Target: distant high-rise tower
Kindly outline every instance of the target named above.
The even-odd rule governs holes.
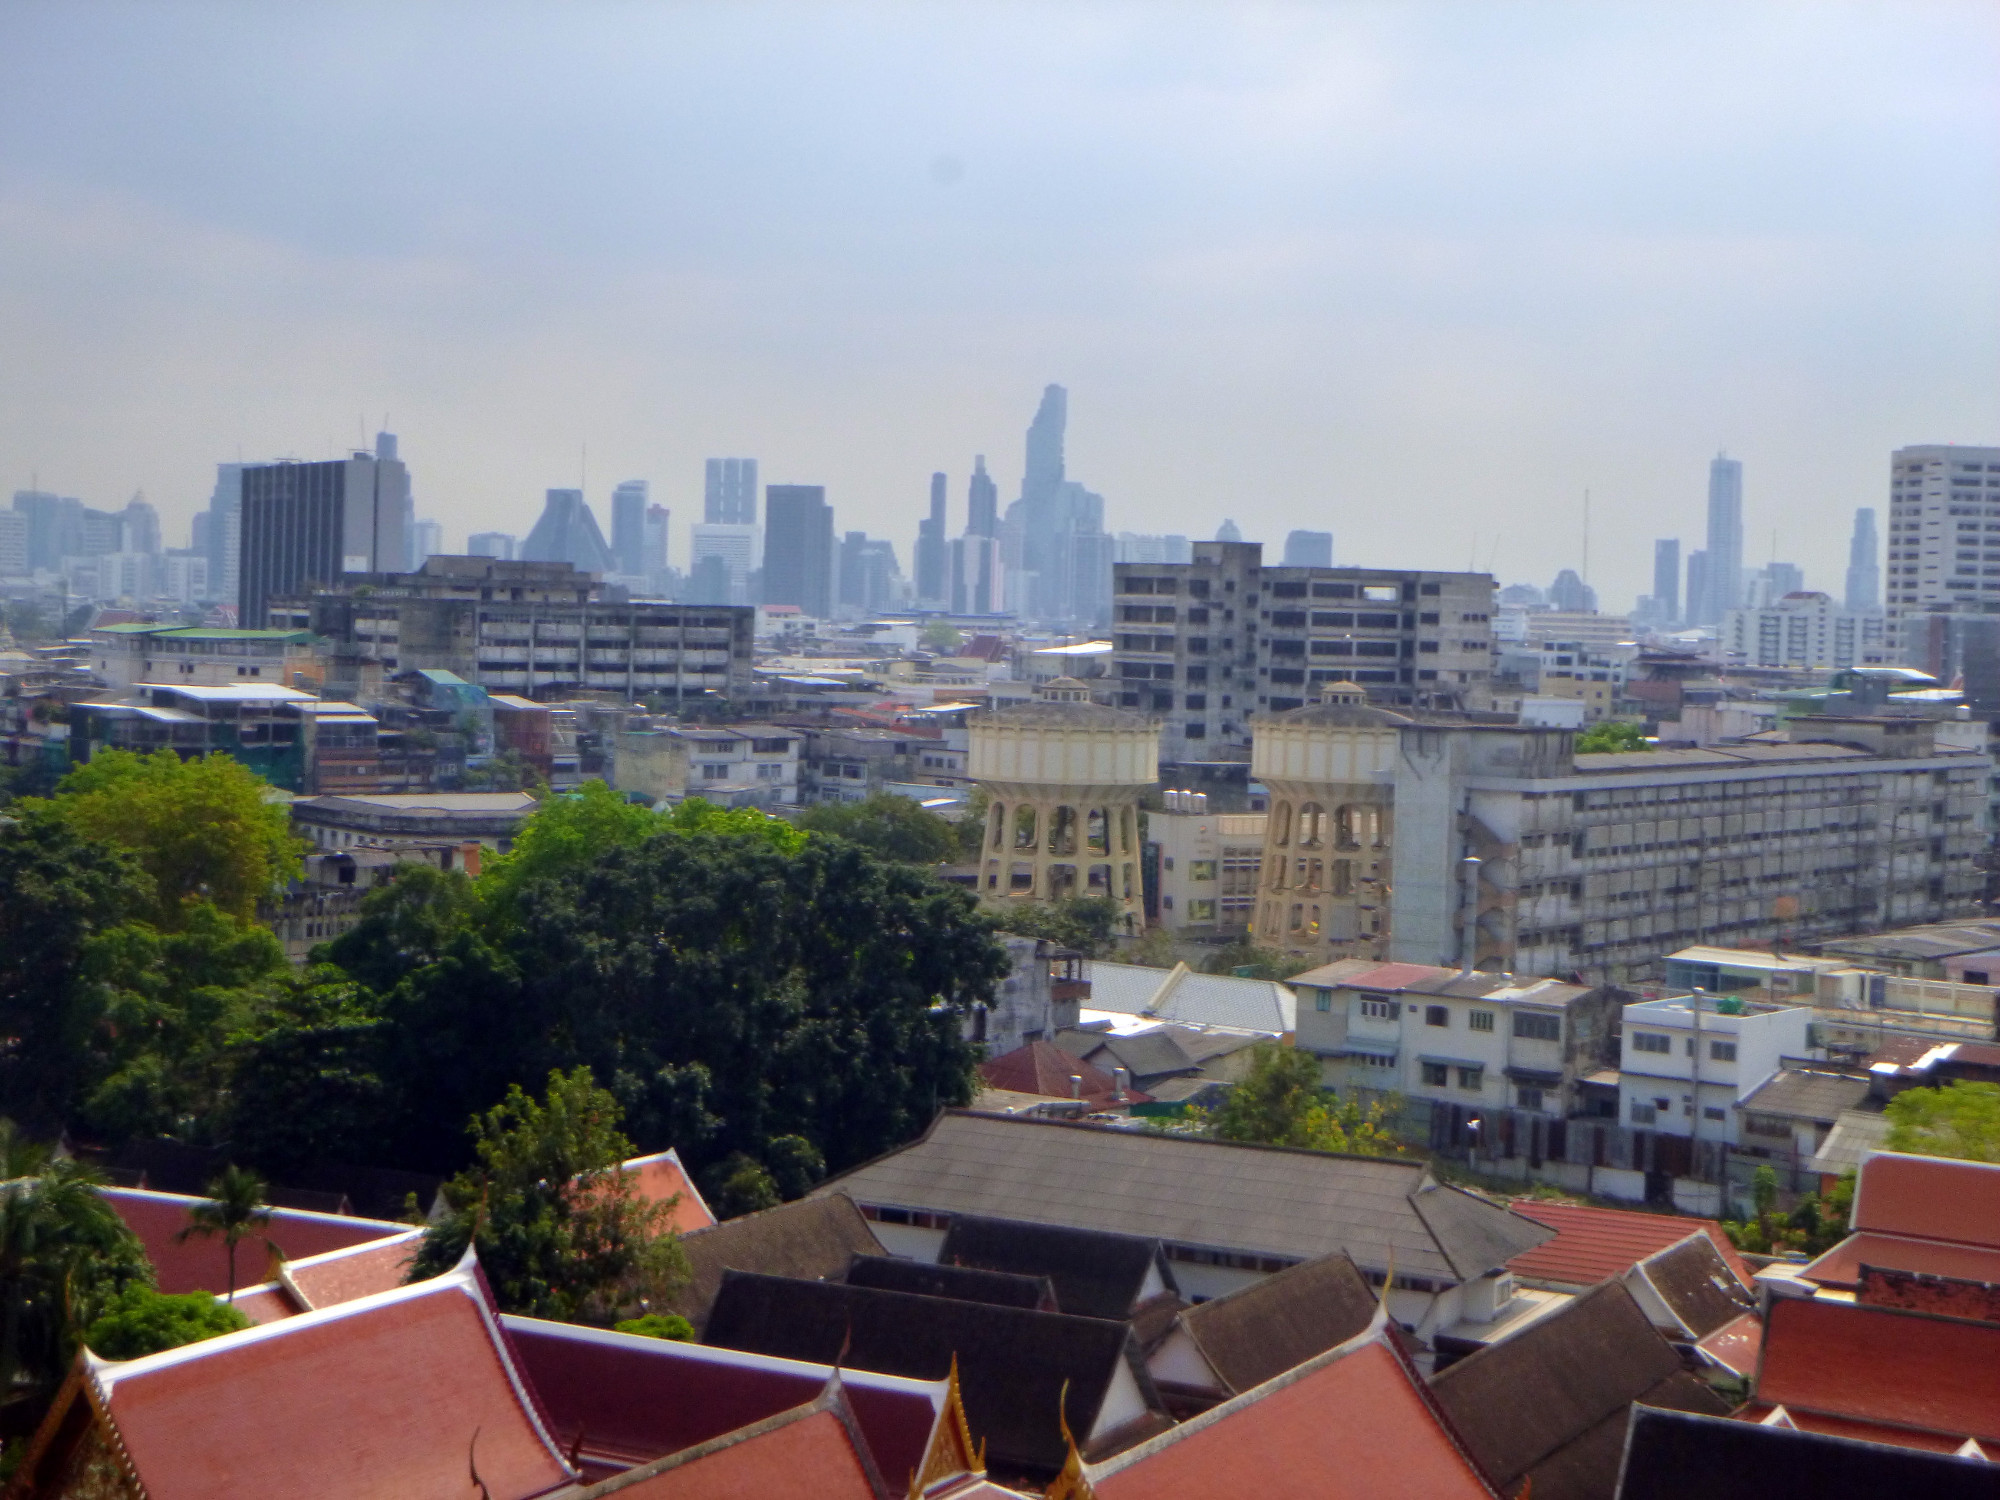
[[[833,516],[822,486],[772,485],[766,488],[766,523],[762,587],[763,603],[796,605],[807,617],[831,619],[836,561]]]
[[[1851,612],[1871,612],[1881,608],[1880,572],[1875,510],[1868,506],[1856,510],[1845,589],[1845,608]]]
[[[748,458],[713,458],[706,461],[704,520],[706,524],[753,525],[757,523],[757,460]]]
[[[1215,535],[1215,540],[1221,542],[1239,542],[1243,540],[1241,529],[1233,519],[1225,519],[1223,523],[1219,526]]]
[[[932,475],[930,483],[929,514],[920,524],[914,560],[916,593],[919,603],[942,607],[948,602],[947,551],[947,476],[940,471]]]
[[[1938,659],[1925,644],[1933,628],[1921,619],[1922,615],[2000,614],[2000,576],[1987,576],[1979,562],[1941,542],[1976,524],[2000,524],[2000,447],[1929,444],[1904,447],[1892,453],[1886,578],[1883,592],[1893,642],[1910,666]]]
[[[1329,532],[1294,530],[1288,533],[1285,544],[1283,565],[1289,567],[1331,567],[1333,563],[1333,535]]]
[[[504,560],[514,560],[517,549],[517,538],[512,534],[492,531],[473,534],[468,538],[467,555],[488,557]]]
[[[1706,585],[1698,614],[1692,608],[1690,623],[1706,625],[1719,623],[1727,612],[1741,603],[1743,560],[1742,464],[1719,454],[1711,463],[1708,496],[1705,575]]]
[[[141,494],[136,494],[122,512],[123,552],[156,555],[161,551],[160,529],[157,511]]]
[[[404,521],[410,483],[392,434],[382,433],[373,452],[356,451],[350,459],[324,462],[247,465],[241,467],[241,558],[238,583],[238,621],[244,628],[262,628],[269,599],[311,583],[337,584],[342,574],[399,571],[407,552]]]
[[[551,489],[546,492],[545,509],[522,545],[521,558],[528,561],[568,562],[580,570],[601,575],[614,571],[614,560],[597,521],[581,490]]]
[[[999,520],[996,485],[987,472],[983,455],[977,455],[975,459],[975,467],[969,482],[966,534],[990,537],[999,536]]]
[[[1689,554],[1686,561],[1686,581],[1684,595],[1686,606],[1681,622],[1688,626],[1693,626],[1700,611],[1700,602],[1706,597],[1707,583],[1707,554],[1705,550],[1696,550]]]
[[[1587,586],[1574,569],[1561,569],[1548,592],[1549,601],[1556,610],[1571,612],[1595,612],[1597,603],[1595,591]]]
[[[643,480],[629,480],[619,484],[613,493],[611,549],[616,572],[632,578],[643,579],[646,575],[645,519],[648,505],[648,483]]]
[[[1676,538],[1655,540],[1653,603],[1654,616],[1660,624],[1668,626],[1678,623],[1680,616],[1680,541]]]
[[[652,504],[647,507],[643,521],[642,577],[649,592],[662,591],[668,583],[670,513],[668,507]]]
[[[208,519],[195,546],[204,551],[209,563],[209,590],[212,597],[224,600],[237,600],[241,554],[242,499],[242,463],[218,463],[216,481],[206,515]]]
[[[413,570],[421,567],[425,560],[444,551],[442,525],[434,519],[420,519],[413,524],[408,551]]]

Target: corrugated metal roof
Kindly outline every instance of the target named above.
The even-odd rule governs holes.
[[[1868,1094],[1869,1082],[1864,1078],[1805,1070],[1785,1069],[1778,1072],[1742,1100],[1740,1106],[1745,1111],[1832,1123],[1846,1110],[1857,1106]]]
[[[1397,1273],[1453,1281],[1480,1275],[1552,1236],[1542,1225],[1459,1190],[1435,1184],[1423,1163],[1231,1144],[1121,1129],[952,1112],[942,1114],[922,1140],[822,1185],[821,1192],[843,1191],[861,1203],[949,1214],[973,1214],[1144,1236],[1186,1246],[1303,1261],[1344,1249],[1362,1266],[1380,1272],[1392,1256]]]
[[[1086,964],[1086,975],[1092,987],[1089,1005],[1091,1009],[1242,1030],[1280,1034],[1295,1029],[1296,997],[1288,986],[1274,981],[1196,973],[1181,965],[1172,970],[1094,960]]]

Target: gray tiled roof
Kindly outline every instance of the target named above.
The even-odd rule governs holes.
[[[1393,1257],[1397,1273],[1455,1283],[1482,1274],[1554,1234],[1521,1215],[1434,1180],[1423,1163],[1231,1144],[1117,1128],[1037,1121],[952,1111],[942,1114],[922,1140],[827,1182],[818,1192],[843,1192],[862,1204],[949,1214],[973,1214],[1157,1238],[1168,1244],[1303,1261],[1345,1249],[1363,1268],[1380,1273]]]
[[[1232,976],[1181,972],[1156,1009],[1148,1009],[1174,970],[1091,960],[1085,973],[1092,986],[1088,1009],[1136,1015],[1156,1015],[1159,1019],[1279,1034],[1294,1029],[1296,1001],[1291,989],[1277,982]]]
[[[1740,1102],[1744,1111],[1825,1122],[1830,1125],[1846,1110],[1856,1107],[1868,1094],[1869,1084],[1866,1079],[1819,1071],[1784,1069],[1774,1074]]]

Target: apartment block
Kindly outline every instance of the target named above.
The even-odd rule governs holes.
[[[1120,680],[1118,706],[1152,713],[1163,721],[1161,756],[1167,760],[1244,759],[1250,747],[1250,715],[1302,707],[1327,683],[1355,683],[1376,703],[1445,708],[1484,708],[1491,700],[1493,584],[1489,575],[1347,568],[1266,567],[1259,543],[1198,542],[1186,564],[1119,563],[1113,567],[1113,672]]]
[[[93,670],[109,684],[119,689],[145,683],[220,686],[246,680],[317,691],[325,679],[326,652],[309,630],[260,630],[131,623],[93,628],[89,633]]]
[[[1738,1144],[1739,1104],[1779,1071],[1782,1058],[1808,1055],[1813,1011],[1807,1006],[1772,1005],[1736,998],[1717,998],[1695,993],[1624,1005],[1620,1038],[1620,1121],[1634,1128],[1730,1145]]]
[[[307,629],[332,641],[330,673],[343,692],[363,691],[371,678],[418,669],[444,669],[490,690],[546,700],[592,691],[679,701],[709,693],[740,699],[750,691],[754,609],[605,599],[600,581],[566,563],[513,562],[483,557],[437,556],[416,573],[350,575],[340,585],[274,601],[266,622],[275,629]]]
[[[1226,813],[1210,810],[1206,793],[1170,789],[1164,793],[1165,809],[1147,814],[1148,855],[1157,861],[1156,909],[1148,913],[1151,923],[1186,937],[1228,939],[1242,936],[1249,928],[1254,912],[1267,818],[1264,813]]]
[[[658,803],[677,804],[691,796],[723,807],[790,807],[798,805],[800,754],[804,734],[775,726],[691,727],[663,725],[619,731],[614,738],[610,783],[619,791]]]
[[[1725,659],[1759,667],[1817,670],[1836,670],[1892,663],[1885,616],[1879,611],[1851,611],[1841,607],[1825,592],[1807,591],[1788,594],[1763,607],[1734,609],[1726,613],[1719,631],[1718,647]]]
[[[1900,642],[1910,621],[1927,614],[2000,614],[2000,447],[1914,444],[1891,455],[1889,526],[1884,591],[1889,617]]]

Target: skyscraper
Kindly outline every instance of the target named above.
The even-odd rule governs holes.
[[[1002,527],[1004,569],[1007,577],[1007,605],[1021,613],[1052,621],[1097,621],[1108,616],[1114,540],[1103,532],[1103,498],[1065,476],[1064,455],[1068,399],[1062,386],[1049,385],[1028,430],[1021,497],[1010,507]]]
[[[914,559],[916,592],[919,604],[942,608],[947,602],[948,589],[947,566],[947,476],[942,472],[935,472],[930,481],[929,514],[920,523]]]
[[[161,550],[160,526],[157,511],[139,492],[127,505],[122,513],[122,551],[156,556]]]
[[[1684,595],[1686,605],[1681,624],[1693,627],[1700,612],[1700,602],[1706,597],[1707,585],[1707,553],[1703,550],[1696,550],[1688,555],[1686,562],[1686,585]]]
[[[899,572],[893,543],[885,539],[872,539],[863,532],[849,531],[842,538],[839,555],[839,582],[837,604],[857,615],[867,615],[880,611],[891,603],[895,580]]]
[[[244,465],[240,463],[218,463],[216,480],[207,512],[207,522],[195,544],[198,550],[205,550],[209,562],[208,579],[211,597],[233,601],[238,598],[241,555],[242,501],[242,473]]]
[[[616,571],[631,578],[642,579],[646,576],[645,520],[648,503],[648,486],[645,480],[629,480],[618,484],[613,493],[611,549]]]
[[[975,467],[969,481],[966,534],[990,537],[999,536],[999,519],[997,497],[997,487],[987,472],[983,455],[977,455],[975,459]]]
[[[661,593],[667,587],[669,567],[669,535],[670,513],[667,507],[654,504],[647,506],[643,522],[642,577],[649,592]]]
[[[772,485],[765,490],[766,523],[762,594],[764,603],[797,605],[806,616],[821,619],[831,618],[835,566],[833,514],[822,486]]]
[[[1931,614],[1962,615],[2000,613],[2000,544],[1984,551],[1972,538],[1985,536],[1984,525],[2000,525],[2000,446],[1916,445],[1896,450],[1892,456],[1885,600],[1895,644],[1913,666],[1923,645],[1911,617]]]
[[[1875,510],[1868,506],[1856,510],[1845,587],[1845,606],[1848,611],[1858,613],[1878,610],[1881,606],[1880,572]]]
[[[704,519],[705,524],[753,525],[757,523],[757,497],[758,483],[757,460],[750,458],[713,458],[706,461]]]
[[[1662,626],[1671,626],[1679,622],[1681,614],[1680,599],[1680,543],[1678,538],[1655,540],[1653,603],[1654,616]]]
[[[373,453],[357,449],[350,459],[308,463],[288,462],[241,466],[241,546],[238,579],[238,621],[245,628],[262,628],[267,600],[276,595],[293,593],[308,583],[336,584],[343,573],[397,571],[405,558],[404,516],[410,487],[407,470],[396,454],[395,436],[381,433]]]
[[[1706,586],[1699,615],[1690,623],[1707,625],[1719,623],[1728,610],[1737,607],[1741,600],[1743,560],[1742,463],[1719,454],[1710,464],[1706,545]]]
[[[546,492],[544,511],[523,543],[520,557],[526,561],[569,562],[579,570],[601,575],[614,571],[614,560],[597,521],[581,490],[551,489]]]
[[[468,538],[467,553],[472,556],[482,556],[505,560],[514,560],[517,549],[517,538],[512,534],[494,531],[473,534]]]
[[[438,521],[426,518],[414,523],[409,549],[412,571],[421,567],[425,560],[444,551],[442,527]]]
[[[1333,563],[1333,535],[1329,532],[1294,530],[1288,533],[1285,544],[1283,565],[1289,567],[1331,567]]]

